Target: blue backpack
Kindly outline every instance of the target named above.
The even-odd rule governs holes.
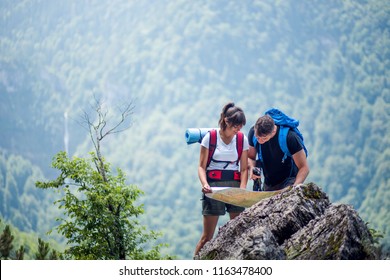
[[[275,124],[280,126],[279,137],[279,143],[280,147],[284,154],[282,161],[284,164],[285,159],[292,156],[288,149],[287,143],[287,139],[288,131],[291,129],[298,135],[306,155],[307,158],[308,152],[304,144],[304,139],[301,133],[298,128],[299,124],[299,121],[291,118],[278,109],[272,108],[264,113],[271,116],[275,123]],[[257,149],[258,143],[256,138],[254,134],[253,138],[253,142],[258,151],[258,159],[262,162],[263,160],[260,146]]]

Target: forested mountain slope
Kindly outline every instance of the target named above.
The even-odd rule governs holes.
[[[70,155],[86,156],[91,149],[88,133],[79,124],[83,111],[90,111],[95,96],[102,97],[108,109],[133,100],[135,106],[132,128],[122,133],[114,135],[103,143],[103,153],[109,162],[125,171],[129,181],[146,191],[142,201],[147,209],[142,221],[150,228],[163,231],[163,241],[170,244],[168,251],[180,258],[190,258],[201,232],[201,194],[197,176],[199,145],[187,146],[183,135],[187,127],[217,127],[220,110],[225,103],[232,100],[245,111],[249,123],[242,129],[246,134],[257,117],[270,107],[277,107],[299,119],[309,153],[311,172],[307,181],[313,181],[329,194],[331,201],[352,204],[370,225],[385,234],[383,244],[390,249],[390,82],[390,4],[386,1],[322,1],[314,0],[286,1],[163,1],[128,1],[122,0],[96,1],[3,0],[0,5],[0,150],[0,210],[3,217],[23,230],[45,233],[52,224],[57,210],[52,204],[55,194],[35,189],[34,182],[42,177],[53,178],[56,174],[50,167],[52,157],[60,150],[67,150]]]

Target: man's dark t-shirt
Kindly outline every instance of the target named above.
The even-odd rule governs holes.
[[[278,138],[280,129],[277,125],[277,131],[274,137],[265,143],[261,145],[257,144],[256,146],[261,146],[261,149],[263,161],[262,166],[265,179],[265,184],[270,186],[274,186],[281,183],[285,180],[290,177],[296,177],[298,170],[294,162],[291,157],[287,157],[283,163],[282,161],[284,154],[280,147]],[[287,145],[289,150],[292,155],[299,151],[303,149],[303,147],[301,143],[298,135],[293,131],[289,130],[287,137]],[[256,148],[253,142],[254,129],[255,128],[251,127],[248,136],[249,145]]]

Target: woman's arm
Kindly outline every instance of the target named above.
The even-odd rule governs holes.
[[[246,150],[242,152],[242,153],[240,161],[240,168],[241,178],[240,176],[241,181],[240,188],[245,189],[246,189],[248,178],[248,150]]]
[[[202,192],[207,193],[208,193],[212,192],[210,187],[207,181],[206,170],[207,166],[208,154],[209,150],[203,146],[201,146],[200,153],[200,157],[198,169],[198,176],[202,186]]]

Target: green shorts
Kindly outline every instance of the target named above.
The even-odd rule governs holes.
[[[218,201],[207,197],[203,194],[202,203],[202,215],[207,216],[221,216],[226,214],[226,210],[229,213],[239,213],[244,212],[245,208]],[[240,182],[236,181],[218,181],[216,182],[211,182],[209,183],[210,187],[235,187],[239,188],[240,184]]]

